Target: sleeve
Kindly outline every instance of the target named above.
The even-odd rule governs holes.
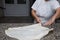
[[[35,1],[31,8],[35,10],[37,10],[38,3],[39,2]]]
[[[58,1],[54,1],[53,4],[53,9],[55,9],[55,10],[60,7],[59,2]]]

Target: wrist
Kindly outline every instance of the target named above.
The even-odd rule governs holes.
[[[55,21],[56,19],[56,17],[52,17],[52,21]]]
[[[35,18],[36,20],[40,18],[38,17]]]

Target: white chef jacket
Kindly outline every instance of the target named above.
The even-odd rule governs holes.
[[[33,4],[31,8],[35,10],[36,10],[36,14],[39,18],[40,17],[42,23],[44,23],[48,21],[54,14],[55,10],[60,7],[59,2],[56,0],[44,1],[46,0],[36,0],[34,4]]]

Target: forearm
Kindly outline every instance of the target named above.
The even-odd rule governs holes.
[[[60,17],[60,9],[59,7],[56,11],[56,13],[49,19],[51,20],[47,20],[49,21],[44,24],[45,25],[49,25],[53,24],[56,19]]]
[[[32,9],[31,13],[32,11],[32,15],[34,19],[38,19],[38,16],[36,15],[36,11]]]
[[[56,13],[52,16],[53,20],[55,20],[59,18],[60,16],[60,9],[59,7],[56,11]]]

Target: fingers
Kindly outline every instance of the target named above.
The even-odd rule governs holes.
[[[39,19],[36,20],[38,24],[39,23],[42,21]]]
[[[44,26],[48,26],[52,24],[52,22],[48,22],[44,24]]]
[[[37,23],[40,23],[40,21],[37,21]]]

